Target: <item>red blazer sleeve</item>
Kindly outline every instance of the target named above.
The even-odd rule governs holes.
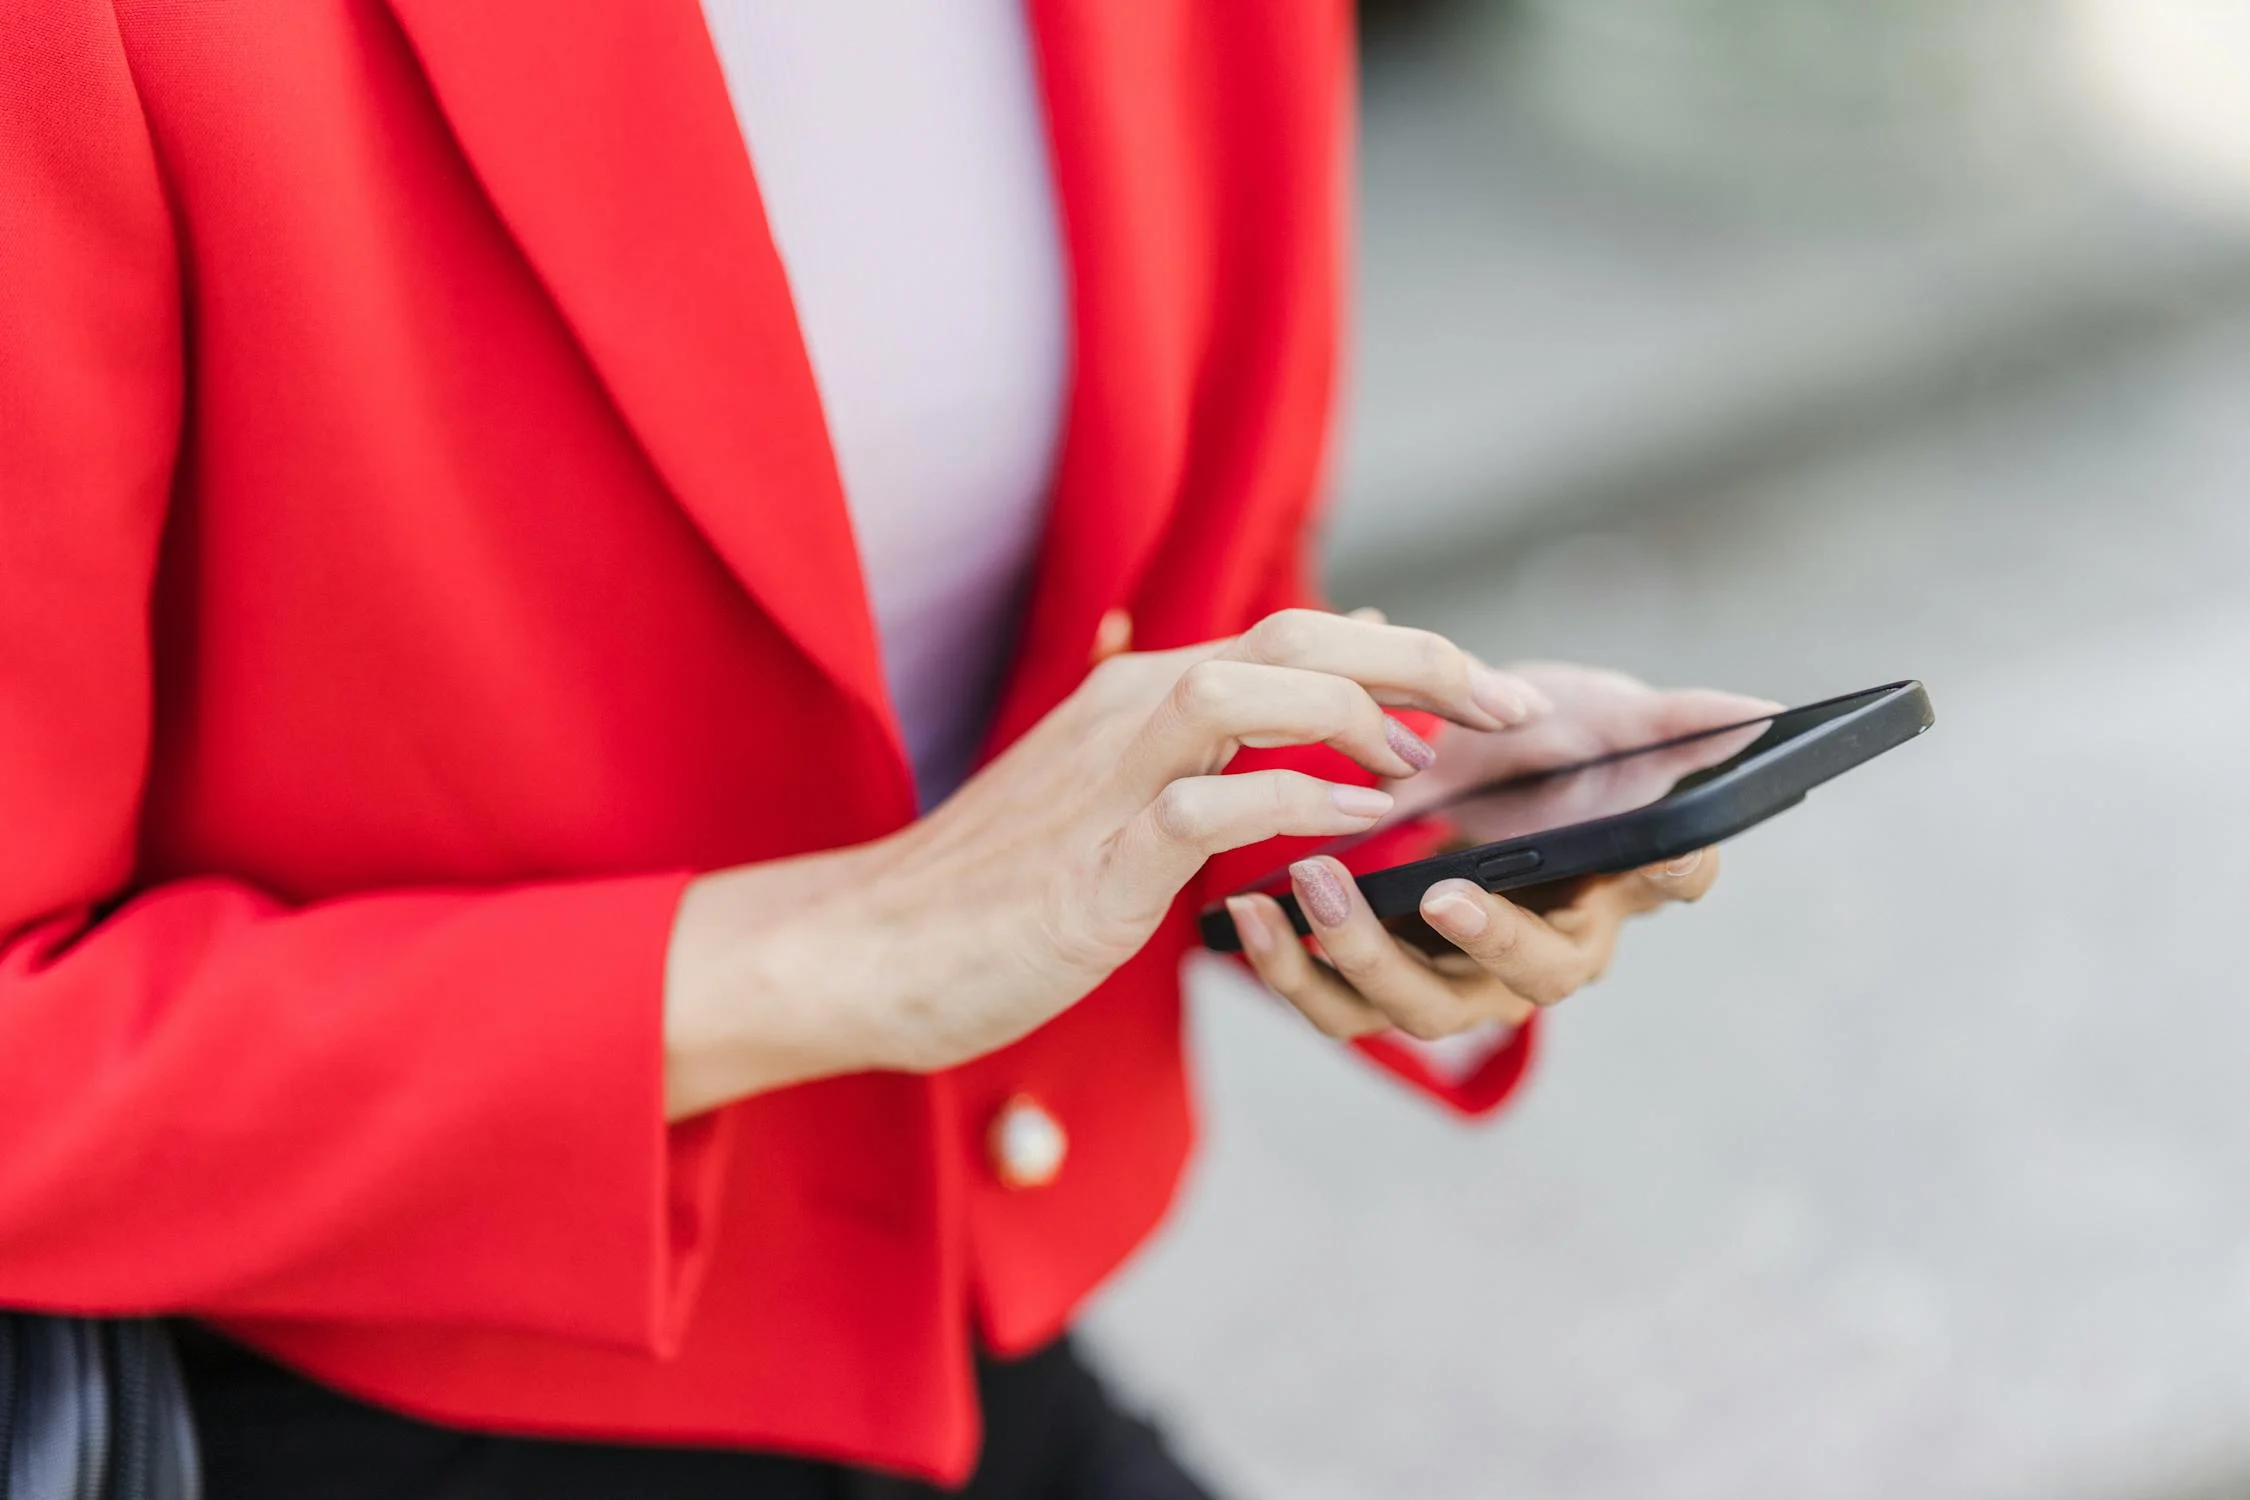
[[[668,1130],[662,1113],[661,967],[683,874],[485,890],[376,893],[294,909],[246,885],[215,878],[130,890],[152,707],[149,594],[170,489],[184,391],[178,257],[150,141],[106,4],[20,6],[0,32],[0,1306],[486,1325],[661,1349],[682,1321],[710,1235],[723,1123]]]
[[[1400,1032],[1355,1039],[1350,1045],[1366,1059],[1457,1113],[1470,1118],[1489,1116],[1508,1101],[1527,1075],[1538,1044],[1539,1018],[1536,1014],[1463,1069]],[[1224,854],[1208,862],[1195,890],[1198,907],[1224,898],[1320,846],[1321,839],[1276,839]],[[1287,538],[1263,600],[1250,616],[1253,621],[1280,609],[1295,607],[1327,608],[1315,581],[1313,530],[1309,526]],[[1377,778],[1344,756],[1324,746],[1242,751],[1229,766],[1230,773],[1279,767],[1299,770],[1334,782],[1372,785]],[[1430,715],[1406,711],[1397,716],[1441,746],[1445,725]],[[1393,862],[1378,845],[1345,855],[1346,867],[1358,867],[1354,855],[1375,861],[1376,867]]]

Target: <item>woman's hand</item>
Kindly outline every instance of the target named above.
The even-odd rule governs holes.
[[[1416,706],[1490,738],[1536,717],[1538,692],[1429,633],[1310,611],[1285,611],[1236,638],[1168,652],[1117,655],[1097,666],[1074,694],[930,816],[874,845],[721,872],[694,882],[680,908],[667,970],[668,1109],[674,1118],[782,1084],[868,1068],[936,1071],[991,1051],[1031,1031],[1086,994],[1148,942],[1182,887],[1211,855],[1281,835],[1337,836],[1365,830],[1393,804],[1388,792],[1281,770],[1219,775],[1239,748],[1327,743],[1381,777],[1407,778],[1434,763],[1435,753],[1383,707]]]
[[[1349,1038],[1395,1029],[1421,1040],[1435,1040],[1496,1022],[1516,1026],[1538,1009],[1562,1001],[1606,971],[1624,920],[1672,901],[1694,901],[1707,891],[1717,876],[1717,851],[1706,850],[1670,864],[1588,882],[1566,906],[1542,916],[1464,880],[1441,881],[1424,893],[1420,915],[1454,950],[1434,955],[1389,933],[1367,906],[1347,871],[1331,857],[1319,856],[1291,866],[1292,886],[1317,940],[1323,963],[1300,942],[1275,900],[1265,895],[1234,896],[1228,903],[1249,961],[1261,978],[1330,1037]]]
[[[1551,709],[1517,732],[1504,735],[1450,730],[1442,737],[1439,762],[1408,789],[1395,787],[1410,805],[1435,802],[1463,790],[1771,714],[1784,706],[1770,700],[1712,689],[1659,690],[1621,671],[1571,663],[1540,661],[1511,664],[1510,672],[1536,689],[1541,703]]]
[[[1277,903],[1264,895],[1237,896],[1228,902],[1249,961],[1264,981],[1328,1035],[1347,1038],[1395,1028],[1427,1041],[1497,1022],[1511,1026],[1572,994],[1607,970],[1624,920],[1675,901],[1699,900],[1717,878],[1717,852],[1707,850],[1664,865],[1581,883],[1563,907],[1539,914],[1462,879],[1437,882],[1422,897],[1420,915],[1452,948],[1434,956],[1384,930],[1339,862],[1319,856],[1291,867],[1293,890],[1314,932],[1322,962],[1299,941]],[[1447,732],[1437,766],[1414,783],[1414,800],[1432,801],[1457,790],[1759,716],[1778,707],[1765,700],[1704,690],[1659,692],[1619,672],[1540,662],[1515,668],[1552,706],[1552,711],[1509,735]]]

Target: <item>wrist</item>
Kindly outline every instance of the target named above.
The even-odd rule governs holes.
[[[673,1121],[747,1097],[802,1082],[887,1065],[869,990],[854,972],[855,939],[845,928],[834,894],[856,882],[875,845],[713,872],[688,882],[677,909],[666,958],[663,1011],[667,1114]]]

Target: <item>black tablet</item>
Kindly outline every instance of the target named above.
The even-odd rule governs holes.
[[[1382,842],[1384,854],[1400,861],[1355,878],[1378,918],[1418,917],[1420,898],[1438,880],[1463,877],[1494,893],[1626,870],[1681,856],[1727,839],[1800,802],[1807,791],[1923,733],[1935,719],[1922,683],[1903,681],[1469,790],[1433,806],[1403,810],[1373,828],[1321,850],[1332,855]],[[1230,953],[1240,947],[1232,920],[1222,903],[1201,914],[1205,946]],[[1309,931],[1282,870],[1246,888],[1274,895],[1300,934]]]

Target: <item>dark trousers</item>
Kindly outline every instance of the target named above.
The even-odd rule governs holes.
[[[821,1462],[770,1454],[497,1437],[453,1430],[390,1413],[324,1388],[204,1329],[182,1326],[181,1355],[204,1455],[207,1500],[704,1500],[914,1500],[952,1492],[983,1500],[1211,1500],[1209,1493],[1175,1464],[1150,1426],[1118,1409],[1066,1339],[1020,1361],[983,1361],[978,1378],[987,1434],[980,1466],[965,1490],[954,1492]]]

